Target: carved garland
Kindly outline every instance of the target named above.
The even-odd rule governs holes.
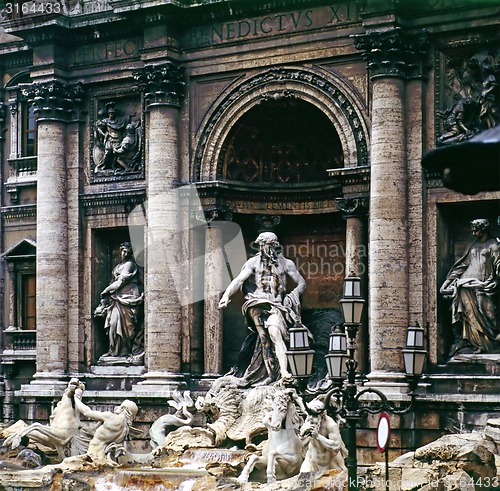
[[[368,144],[361,120],[355,107],[341,89],[325,78],[313,72],[297,69],[280,67],[271,69],[248,80],[230,92],[221,103],[208,122],[200,139],[195,154],[195,162],[196,178],[200,180],[203,156],[208,142],[214,129],[222,119],[229,108],[239,100],[252,92],[256,92],[258,88],[274,83],[299,82],[321,92],[337,106],[340,107],[356,139],[356,144],[358,165],[368,165]],[[293,90],[285,89],[282,95],[286,97],[299,97]],[[271,96],[266,93],[258,96],[261,101]]]

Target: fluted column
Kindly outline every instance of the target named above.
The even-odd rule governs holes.
[[[180,262],[179,206],[175,190],[179,176],[179,110],[184,93],[183,71],[174,63],[168,62],[160,66],[149,66],[133,74],[142,92],[148,113],[146,130],[147,148],[146,162],[147,168],[147,216],[145,289],[146,293],[145,306],[146,343],[145,358],[148,371],[146,377],[147,383],[168,384],[178,379],[181,366],[181,304],[176,286],[181,283],[178,278],[186,272],[181,271]]]
[[[68,365],[68,235],[66,149],[66,123],[74,118],[82,102],[82,93],[80,84],[69,86],[57,81],[40,84],[34,83],[24,89],[24,94],[34,105],[38,125],[37,214],[36,298],[37,318],[37,350],[36,357],[37,371],[34,377],[34,383],[45,383],[53,385],[66,377]]]
[[[399,28],[387,31],[370,33],[365,35],[355,36],[355,46],[364,51],[372,83],[371,180],[370,184],[369,269],[369,314],[371,371],[374,375],[402,372],[403,366],[401,349],[405,346],[406,328],[409,322],[408,231],[408,182],[405,116],[406,80],[420,63],[426,47],[424,37],[407,37]]]

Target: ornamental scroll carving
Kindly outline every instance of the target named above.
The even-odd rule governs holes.
[[[437,145],[446,145],[470,139],[476,134],[483,130],[496,126],[500,118],[500,55],[498,51],[479,51],[473,52],[461,50],[445,56],[442,61],[444,69],[439,81],[438,87],[441,91],[437,95],[441,102],[441,106],[436,109]]]

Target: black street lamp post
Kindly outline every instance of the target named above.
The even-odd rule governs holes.
[[[418,326],[408,327],[406,348],[402,350],[411,401],[406,405],[398,406],[389,401],[384,393],[374,388],[369,387],[359,388],[356,382],[356,371],[358,364],[355,358],[356,338],[361,322],[365,301],[361,295],[360,279],[356,277],[347,277],[344,281],[344,289],[341,304],[344,320],[344,333],[338,326],[331,331],[329,343],[329,351],[325,358],[329,375],[336,385],[325,394],[325,407],[331,407],[330,402],[333,397],[336,401],[334,411],[345,419],[348,429],[348,455],[346,462],[348,473],[348,491],[358,491],[356,443],[356,428],[360,419],[370,413],[375,414],[385,410],[397,414],[404,414],[412,409],[415,399],[415,390],[422,373],[427,353],[424,348],[424,329]],[[292,374],[300,383],[301,388],[312,372],[312,354],[307,337],[299,327],[295,325],[296,329],[290,329],[291,348],[287,353]],[[304,363],[299,360],[311,359],[310,363]],[[369,400],[362,397],[372,395]]]

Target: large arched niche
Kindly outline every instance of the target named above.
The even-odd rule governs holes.
[[[309,68],[299,67],[278,67],[236,82],[219,97],[204,119],[197,134],[198,143],[195,154],[194,168],[196,181],[201,182],[214,181],[221,178],[223,171],[224,154],[227,150],[231,135],[239,120],[258,105],[276,101],[291,101],[296,100],[314,106],[330,121],[338,137],[342,151],[344,167],[368,166],[368,134],[365,116],[366,111],[356,91],[344,80],[329,71],[316,67]]]

